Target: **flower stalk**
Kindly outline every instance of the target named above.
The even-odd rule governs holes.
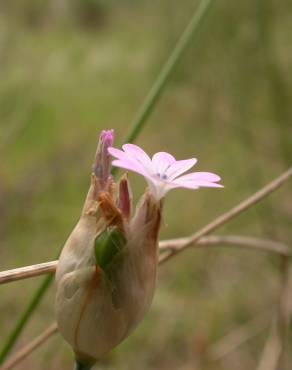
[[[86,363],[88,364],[79,361],[79,360],[76,359],[75,361],[74,368],[73,370],[90,370],[94,364]]]

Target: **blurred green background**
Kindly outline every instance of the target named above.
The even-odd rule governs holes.
[[[89,184],[89,176],[99,131],[106,128],[115,128],[117,146],[121,144],[140,105],[199,1],[159,0],[155,2],[123,0],[119,1],[82,0],[12,0],[0,3],[0,246],[1,270],[54,259],[76,222]],[[292,92],[292,3],[287,0],[239,0],[235,2],[215,2],[195,44],[190,46],[184,55],[154,113],[136,142],[149,152],[168,151],[180,159],[196,156],[200,160],[196,169],[216,172],[223,177],[224,190],[204,189],[195,192],[180,190],[170,193],[166,201],[161,239],[172,238],[190,234],[268,182],[291,164],[292,112],[291,104]],[[279,292],[278,258],[263,253],[222,247],[216,249],[190,250],[161,267],[156,295],[150,312],[134,334],[101,362],[101,369],[242,370],[255,368],[268,331],[264,329],[245,344],[220,359],[211,356],[214,343],[236,327],[266,315],[273,317],[270,311],[276,303]],[[290,184],[221,229],[219,233],[261,236],[291,243],[292,198]],[[0,337],[2,343],[30,298],[40,278],[0,286]],[[72,369],[72,358],[70,349],[57,334],[16,369]],[[54,288],[52,287],[15,347],[19,348],[53,322]],[[135,199],[139,198],[145,186],[143,179],[130,175]]]

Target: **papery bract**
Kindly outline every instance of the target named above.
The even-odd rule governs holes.
[[[56,313],[59,331],[72,347],[76,355],[77,362],[86,368],[96,360],[107,353],[127,337],[142,319],[149,308],[152,301],[156,282],[158,239],[161,215],[161,202],[157,202],[147,191],[143,196],[133,218],[130,218],[131,206],[131,194],[128,181],[124,176],[121,180],[118,200],[114,196],[114,184],[113,180],[107,171],[107,160],[104,156],[104,148],[107,144],[102,141],[106,135],[102,135],[91,180],[91,185],[82,212],[80,219],[67,241],[61,253],[56,273],[57,292],[56,297]]]

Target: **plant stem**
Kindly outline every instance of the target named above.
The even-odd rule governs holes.
[[[19,364],[28,357],[31,353],[37,349],[42,345],[58,331],[56,322],[51,325],[39,335],[37,337],[30,341],[22,347],[15,353],[9,358],[7,362],[6,361],[2,367],[1,365],[1,370],[8,370],[12,369],[17,365]]]
[[[161,95],[181,57],[191,42],[198,34],[203,21],[206,16],[209,9],[214,0],[202,0],[175,46],[172,52],[166,62],[163,66],[157,78],[137,113],[136,117],[134,118],[130,132],[125,138],[124,142],[130,142],[134,141],[142,129],[157,103]]]
[[[91,369],[93,365],[91,363],[90,365],[88,364],[82,363],[78,360],[76,358],[74,366],[74,370],[89,370]]]
[[[1,351],[0,356],[0,364],[2,364],[11,350],[16,341],[32,314],[38,306],[47,290],[51,283],[54,276],[53,274],[48,274],[44,279],[37,289],[27,307],[18,320],[15,326],[8,337]]]
[[[177,248],[172,250],[167,254],[166,254],[159,259],[159,263],[164,263],[169,259],[186,249],[189,248],[201,238],[209,234],[221,226],[257,203],[281,186],[285,182],[292,177],[292,166],[281,175],[255,193],[241,202],[237,205],[213,220],[213,221],[200,229],[190,237],[183,243]]]

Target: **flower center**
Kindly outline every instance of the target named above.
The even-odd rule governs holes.
[[[167,175],[164,173],[157,173],[156,175],[159,179],[166,180],[167,179]]]

